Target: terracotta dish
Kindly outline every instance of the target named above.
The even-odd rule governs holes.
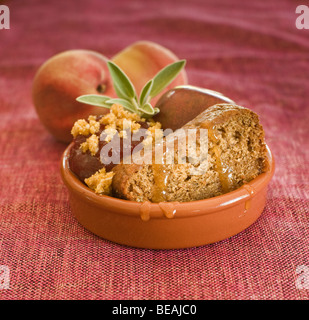
[[[62,178],[69,191],[70,203],[72,212],[79,222],[87,229],[97,235],[111,241],[121,244],[140,248],[163,249],[173,249],[193,247],[213,243],[230,237],[244,230],[257,220],[265,207],[267,191],[267,187],[274,173],[275,165],[270,149],[268,147],[268,155],[270,166],[270,170],[260,175],[249,183],[236,190],[223,195],[203,200],[179,203],[173,202],[152,203],[148,202],[142,203],[114,198],[109,196],[96,194],[80,181],[70,170],[68,159],[72,143],[65,151],[62,157],[61,170]]]

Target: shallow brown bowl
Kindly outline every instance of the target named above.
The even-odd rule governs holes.
[[[256,221],[261,214],[265,206],[268,184],[274,174],[275,164],[270,150],[268,147],[268,156],[270,164],[269,171],[260,175],[249,183],[236,190],[223,195],[203,200],[179,203],[140,203],[132,201],[123,200],[108,196],[96,194],[81,182],[71,171],[69,167],[68,157],[72,144],[65,151],[62,158],[61,170],[62,178],[69,191],[71,210],[79,222],[87,229],[99,236],[117,243],[140,248],[163,249],[172,249],[193,247],[213,243],[230,237],[244,230]]]

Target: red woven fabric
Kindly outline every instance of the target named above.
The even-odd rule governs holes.
[[[0,299],[301,299],[308,300],[309,290],[295,287],[297,265],[309,266],[308,251],[308,201],[308,154],[309,30],[298,30],[295,25],[297,4],[305,4],[305,0],[232,1],[166,0],[94,1],[46,1],[30,0],[23,3],[16,1],[4,1],[11,10],[11,30],[0,30],[0,139],[1,143],[0,182],[0,264],[10,268],[10,289],[0,289]],[[240,104],[251,108],[258,113],[266,132],[266,138],[276,158],[277,170],[269,188],[267,205],[260,219],[245,231],[229,239],[214,244],[192,249],[164,251],[134,249],[115,244],[100,238],[87,231],[73,218],[69,208],[68,195],[59,175],[59,159],[66,146],[55,141],[40,124],[31,102],[31,84],[37,68],[52,55],[68,49],[81,48],[96,50],[110,57],[128,45],[140,39],[151,40],[169,48],[181,58],[187,58],[187,70],[190,83],[222,92]]]

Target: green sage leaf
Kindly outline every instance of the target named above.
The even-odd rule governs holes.
[[[154,113],[155,113],[153,108],[151,104],[149,103],[145,103],[147,104],[144,104],[142,108],[139,108],[140,111],[148,115],[154,115]]]
[[[135,89],[132,83],[125,73],[120,69],[117,65],[110,61],[107,62],[107,63],[113,82],[115,90],[119,98],[126,99],[131,99],[136,97],[136,94]]]
[[[160,111],[160,109],[156,107],[154,109],[154,115],[158,114]]]
[[[181,60],[167,66],[156,74],[156,75],[153,79],[153,84],[152,89],[149,96],[153,97],[157,95],[168,85],[173,81],[186,64],[186,60]]]
[[[139,100],[139,104],[142,106],[146,103],[152,89],[153,85],[153,81],[151,78],[151,80],[147,82],[145,86],[143,88],[141,92]]]
[[[110,100],[110,97],[101,95],[91,94],[87,94],[89,95],[83,95],[76,98],[77,101],[83,103],[95,106],[107,108],[110,108],[110,105],[105,102],[108,100]]]
[[[119,104],[123,106],[124,108],[133,113],[136,113],[136,111],[133,105],[128,101],[124,99],[118,98],[112,99],[108,98],[110,99],[106,101],[106,103],[111,105],[115,104]]]

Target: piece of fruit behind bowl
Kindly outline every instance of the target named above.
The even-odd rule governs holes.
[[[67,143],[72,140],[70,132],[73,125],[76,120],[86,118],[90,115],[98,115],[107,113],[108,110],[98,107],[82,104],[76,101],[76,97],[87,94],[98,94],[107,95],[113,98],[117,96],[113,87],[112,82],[107,66],[108,58],[97,52],[89,50],[69,50],[58,54],[49,59],[40,67],[35,76],[33,83],[32,92],[33,102],[40,120],[49,132],[58,140]],[[178,57],[168,49],[156,43],[148,41],[140,41],[131,45],[115,55],[112,59],[130,78],[138,93],[146,82],[153,77],[160,70],[167,65],[178,60]],[[176,86],[187,84],[187,76],[184,69],[179,74],[161,94]],[[155,104],[160,96],[153,99],[152,103]]]

